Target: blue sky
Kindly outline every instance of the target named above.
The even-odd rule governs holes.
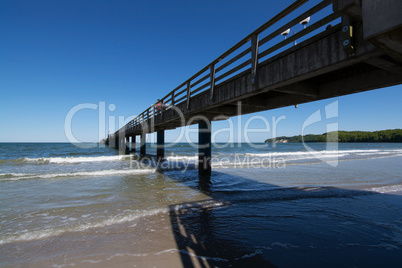
[[[62,1],[40,0],[33,1],[3,0],[0,4],[0,142],[24,142],[67,141],[64,126],[66,116],[71,109],[79,104],[106,105],[106,129],[116,129],[107,123],[111,119],[139,114],[158,99],[166,94],[213,60],[292,2],[288,0],[277,1],[255,0],[250,1],[222,0],[186,1],[182,0],[166,1],[145,0],[141,1],[118,0],[114,1]],[[264,117],[270,123],[271,133],[252,133],[250,140],[257,142],[271,137],[273,118],[286,117],[277,124],[277,135],[297,135],[301,133],[303,122],[313,113],[338,100],[338,116],[329,120],[324,120],[306,129],[309,133],[325,133],[327,124],[336,122],[341,130],[373,130],[401,128],[401,113],[402,85],[363,93],[299,105],[299,108],[289,107],[253,114]],[[75,137],[82,141],[98,141],[99,137],[99,110],[83,109],[76,113],[72,120],[72,130]],[[229,122],[213,122],[213,131],[228,127]],[[175,140],[179,130],[166,132],[166,140]],[[257,119],[248,124],[253,128],[264,128],[262,121]],[[223,132],[216,136],[217,141],[228,141],[229,135]],[[241,116],[242,128],[253,115]],[[233,118],[233,125],[237,131],[239,127],[239,118]],[[107,108],[111,103],[117,108],[112,111]],[[236,134],[234,140],[245,141]]]

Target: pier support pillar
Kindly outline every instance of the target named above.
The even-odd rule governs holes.
[[[163,160],[164,158],[164,139],[165,135],[164,130],[158,130],[157,133],[157,160],[158,162]]]
[[[114,139],[112,139],[112,137],[109,133],[108,138],[108,144],[109,148],[113,148],[114,144]]]
[[[125,145],[124,143],[125,149],[124,147],[125,151],[125,154],[129,154],[130,152],[130,136],[127,136],[125,139]]]
[[[132,136],[131,145],[131,152],[135,152],[136,150],[136,135],[134,135]]]
[[[116,136],[114,138],[114,148],[119,149],[119,138],[120,137]]]
[[[204,119],[206,120],[201,120],[199,123],[199,164],[198,166],[200,178],[203,177],[210,177],[211,173],[211,124],[210,120]]]
[[[146,153],[146,133],[141,133],[140,148],[140,153],[141,155],[145,155]]]
[[[119,154],[122,155],[126,153],[125,146],[126,146],[125,143],[125,138],[124,136],[120,137],[119,135],[118,142],[118,147],[117,147],[119,151]]]

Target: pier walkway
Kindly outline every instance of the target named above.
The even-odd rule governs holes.
[[[313,6],[306,0],[297,0],[198,72],[160,99],[168,106],[160,112],[155,105],[150,106],[134,119],[108,137],[107,144],[125,151],[129,143],[135,143],[137,134],[141,140],[140,154],[146,154],[145,137],[147,133],[157,132],[157,158],[164,159],[164,131],[188,125],[199,124],[199,175],[208,175],[211,171],[211,121],[220,120],[234,116],[284,107],[395,85],[402,83],[402,0],[324,0]],[[294,31],[295,27],[302,28],[298,32]]]

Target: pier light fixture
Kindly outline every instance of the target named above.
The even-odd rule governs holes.
[[[303,25],[304,29],[305,29],[307,24],[308,24],[310,20],[310,16],[304,19],[305,20],[300,21],[300,24]]]
[[[283,35],[286,40],[286,36],[290,33],[290,28],[281,33],[281,35]]]

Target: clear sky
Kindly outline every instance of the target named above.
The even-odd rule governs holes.
[[[119,0],[109,1],[67,0],[1,0],[0,8],[0,142],[24,142],[67,141],[64,126],[69,111],[78,105],[96,108],[79,110],[72,119],[72,132],[79,141],[97,141],[107,135],[107,129],[115,130],[116,126],[109,126],[109,121],[120,116],[126,118],[140,113],[162,96],[166,94],[213,60],[292,2],[291,0],[272,1],[260,0],[243,1],[237,0],[206,0],[200,1],[178,0]],[[300,108],[290,107],[248,115],[233,119],[233,126],[236,132],[232,140],[238,141],[238,129],[242,130],[246,124],[252,128],[267,128],[261,119],[257,118],[247,124],[252,115],[266,118],[271,131],[252,133],[249,137],[253,142],[263,141],[272,135],[273,120],[281,118],[276,128],[276,135],[299,135],[303,124],[309,116],[318,110],[324,111],[326,105],[337,101],[338,115],[334,118],[314,124],[304,130],[309,133],[324,133],[328,123],[337,123],[340,130],[375,130],[401,128],[402,101],[402,85],[363,93],[299,105]],[[99,114],[101,106],[105,107],[106,128],[99,134]],[[228,128],[229,122],[214,122],[213,130]],[[230,135],[224,131],[214,137],[218,141],[227,141]],[[175,140],[177,131],[167,131],[166,140]]]

